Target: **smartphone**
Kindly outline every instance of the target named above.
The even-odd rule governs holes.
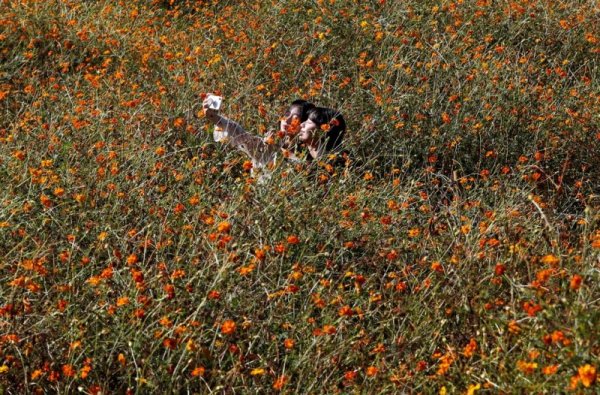
[[[220,109],[222,101],[222,97],[210,94],[207,97],[208,103],[208,107],[209,109],[218,110]]]

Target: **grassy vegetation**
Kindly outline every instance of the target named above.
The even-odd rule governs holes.
[[[222,1],[0,1],[0,393],[84,392],[305,393],[595,393],[598,389],[600,273],[600,9],[595,1],[356,1],[348,0]],[[257,186],[244,165],[243,155],[213,142],[208,125],[197,114],[203,92],[219,92],[225,99],[223,112],[259,135],[272,127],[291,99],[302,98],[342,110],[349,126],[345,143],[355,164],[348,169],[281,163],[269,184]]]

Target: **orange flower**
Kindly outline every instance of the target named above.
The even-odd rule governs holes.
[[[167,317],[168,316],[164,316],[159,320],[159,324],[162,326],[167,327],[171,327],[173,324],[172,320]]]
[[[420,233],[420,229],[416,228],[415,228],[408,230],[408,236],[412,238],[417,237]]]
[[[454,361],[454,357],[451,353],[447,353],[438,358],[440,359],[440,363],[437,370],[436,374],[442,376],[440,375],[445,375]]]
[[[250,171],[253,167],[253,165],[251,161],[247,160],[245,160],[242,166],[244,171]]]
[[[219,299],[221,295],[220,292],[219,292],[215,290],[212,290],[208,292],[208,299],[212,299],[215,300]]]
[[[273,389],[277,390],[281,390],[289,380],[287,376],[283,375],[280,375],[275,381],[272,387]]]
[[[83,379],[87,378],[89,374],[89,373],[92,369],[93,368],[89,365],[85,365],[85,366],[81,368],[80,373],[80,377]]]
[[[173,299],[175,296],[175,288],[173,284],[166,284],[163,286],[163,290],[167,293],[167,299]]]
[[[570,343],[568,339],[567,340],[563,332],[559,330],[556,330],[550,335],[552,343],[556,343],[555,344],[559,343],[563,343],[563,345],[566,345]]]
[[[62,372],[65,377],[71,377],[75,376],[76,372],[72,365],[68,364],[66,364],[62,366]]]
[[[40,201],[42,204],[44,206],[48,208],[52,206],[52,202],[50,198],[44,194],[43,193],[40,197]]]
[[[551,375],[555,374],[558,370],[558,365],[550,365],[543,368],[542,371],[544,375]]]
[[[548,280],[554,273],[554,269],[544,269],[542,270],[541,270],[536,273],[536,277],[537,281],[541,284],[543,284],[548,281]]]
[[[354,381],[356,378],[358,374],[359,373],[355,370],[351,371],[349,371],[345,372],[344,377],[347,381]]]
[[[225,335],[231,335],[235,332],[236,328],[236,323],[232,320],[225,320],[221,326],[221,333]]]
[[[513,321],[510,321],[508,325],[508,329],[510,333],[515,334],[519,333],[521,329],[516,321],[512,320]]]
[[[138,262],[138,258],[137,255],[133,254],[130,254],[127,259],[127,264],[129,265],[133,265]]]
[[[376,367],[374,366],[370,366],[366,368],[366,374],[368,377],[372,377],[374,376],[378,373],[379,369]]]
[[[500,276],[504,274],[506,270],[506,266],[504,264],[500,263],[499,263],[497,264],[496,265],[494,270],[495,274],[495,275]]]
[[[281,244],[277,244],[274,248],[274,251],[279,254],[281,254],[285,253],[286,250],[285,245]]]
[[[578,375],[583,385],[587,388],[594,384],[597,378],[596,372],[596,368],[590,364],[586,364],[578,368]]]
[[[116,305],[119,307],[125,306],[125,305],[129,304],[129,298],[127,297],[119,297],[117,300]]]
[[[444,124],[449,124],[451,121],[452,120],[450,116],[445,112],[443,112],[441,117]]]
[[[537,313],[544,309],[539,305],[532,301],[528,301],[523,303],[523,309],[528,315],[528,316],[532,317],[536,316]]]
[[[538,364],[534,362],[528,362],[520,360],[518,361],[517,362],[517,368],[521,371],[526,374],[530,374],[534,372],[537,368]]]
[[[354,315],[354,312],[350,306],[346,305],[339,309],[339,316],[343,316],[350,317]]]
[[[299,128],[300,128],[300,118],[296,115],[292,115],[292,119],[288,125],[286,125],[285,130],[288,134],[293,135],[297,133]]]
[[[336,333],[337,331],[335,326],[329,325],[324,325],[322,331],[326,334],[332,335]]]
[[[35,370],[31,373],[31,380],[34,381],[36,380],[43,375],[43,371],[39,369]]]
[[[183,118],[179,117],[174,120],[174,126],[179,128],[183,126],[185,122]]]
[[[290,244],[298,244],[300,242],[299,238],[295,235],[291,235],[287,237],[287,242]]]
[[[256,267],[256,265],[252,264],[249,265],[240,267],[237,270],[240,275],[245,276],[251,273]]]
[[[433,261],[431,265],[431,269],[434,271],[442,273],[444,271],[443,267],[439,261]]]
[[[217,230],[221,233],[228,233],[231,229],[231,225],[228,221],[224,221],[218,224]]]
[[[473,356],[477,348],[477,343],[474,338],[471,338],[469,344],[465,346],[464,350],[463,351],[463,355],[469,358]]]
[[[68,304],[69,303],[65,300],[62,299],[57,302],[57,307],[59,311],[63,312],[66,308]]]
[[[260,376],[265,374],[266,373],[265,369],[261,368],[254,368],[250,373],[250,375],[255,376]]]
[[[287,338],[284,341],[284,347],[287,349],[292,349],[295,345],[295,341],[293,339]]]
[[[582,277],[580,275],[574,274],[576,275],[573,275],[570,281],[570,288],[573,290],[578,290],[580,287],[583,281]]]
[[[553,266],[557,265],[560,261],[557,257],[551,254],[547,255],[545,255],[545,256],[541,258],[541,262],[548,265]]]
[[[20,150],[16,150],[18,151],[13,152],[13,157],[17,159],[22,161],[24,160],[26,156],[24,152]]]
[[[173,338],[165,338],[162,343],[165,348],[170,349],[172,350],[176,348],[177,344],[177,340]]]

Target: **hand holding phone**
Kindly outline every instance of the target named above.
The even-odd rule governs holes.
[[[214,123],[218,122],[219,118],[219,111],[222,101],[222,97],[212,94],[203,94],[202,110],[205,117],[210,121]]]
[[[205,103],[206,105],[205,109],[206,108],[219,111],[222,101],[222,97],[216,95],[210,94],[209,93],[203,103],[203,108]]]

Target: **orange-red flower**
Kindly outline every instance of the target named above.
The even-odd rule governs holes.
[[[48,208],[52,206],[52,202],[50,198],[44,194],[43,193],[40,197],[40,202],[41,202],[43,206]]]
[[[570,288],[573,290],[577,290],[580,288],[583,281],[583,279],[580,275],[574,274],[576,275],[573,275],[570,281]]]
[[[356,378],[358,374],[359,373],[355,370],[351,370],[353,371],[349,371],[345,372],[344,376],[345,380],[350,381],[354,381]]]
[[[217,229],[220,233],[228,233],[231,229],[231,225],[228,221],[224,221],[218,224]]]
[[[597,378],[596,369],[595,367],[589,364],[587,364],[578,368],[578,375],[583,385],[587,388],[594,384]]]
[[[13,152],[13,157],[14,157],[19,160],[23,161],[24,160],[26,156],[24,152],[20,150],[18,150]]]
[[[70,364],[66,364],[62,366],[62,372],[65,377],[72,377],[76,375],[76,371],[72,365]]]
[[[526,374],[530,374],[534,372],[537,368],[538,364],[534,362],[529,362],[520,360],[518,361],[517,362],[517,368],[521,371]]]
[[[324,325],[322,329],[323,333],[331,335],[335,334],[337,331],[336,327],[331,325]]]
[[[287,338],[284,341],[284,347],[287,349],[292,349],[295,345],[295,341],[293,339]]]
[[[287,240],[288,244],[298,244],[300,242],[299,238],[295,235],[291,235],[287,237]]]
[[[219,299],[221,295],[220,292],[219,292],[215,290],[212,290],[208,292],[208,299],[212,299],[215,300]]]
[[[558,370],[559,365],[548,365],[543,368],[542,371],[544,375],[551,375],[555,374]]]
[[[462,354],[468,358],[472,357],[474,355],[477,348],[477,343],[474,338],[471,338],[470,341],[465,347]]]
[[[206,368],[202,366],[198,366],[192,370],[191,375],[194,377],[200,377],[204,376]]]
[[[127,258],[127,264],[129,265],[133,265],[138,262],[138,258],[137,255],[133,254],[130,254]]]
[[[235,332],[236,328],[236,323],[232,320],[227,320],[222,323],[221,328],[221,333],[225,335],[231,335]]]
[[[377,374],[379,370],[377,367],[373,366],[370,366],[366,368],[365,372],[368,377],[372,377],[376,375]]]
[[[272,387],[272,388],[276,390],[280,390],[283,389],[283,388],[288,381],[290,379],[286,376],[284,375],[280,375],[275,381]]]

